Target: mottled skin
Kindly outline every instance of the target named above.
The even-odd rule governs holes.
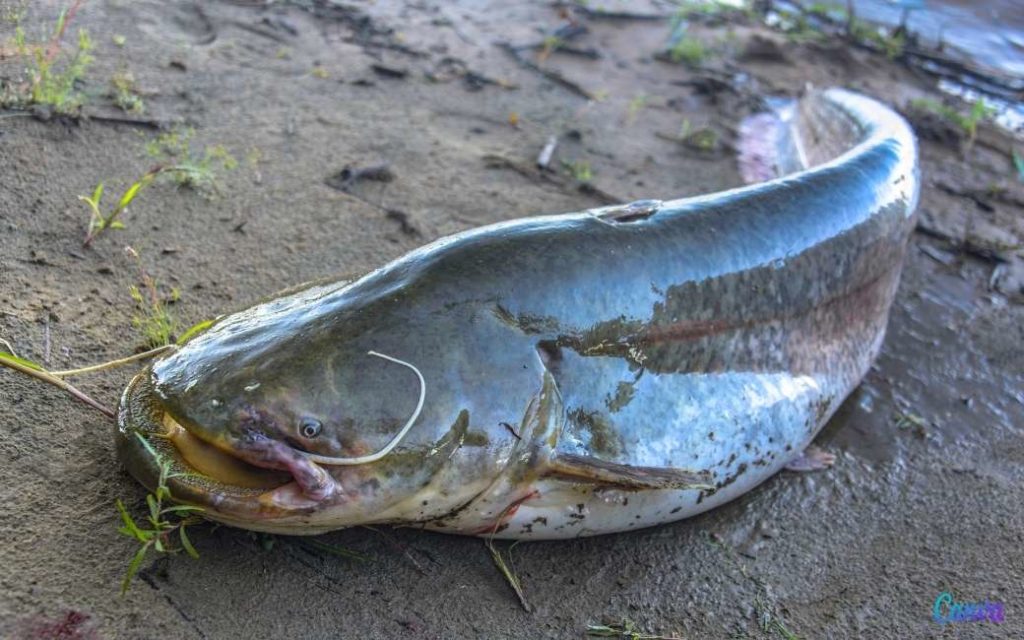
[[[224,318],[177,352],[156,362],[127,388],[121,407],[120,455],[140,481],[152,486],[155,465],[129,431],[158,434],[165,411],[193,435],[257,466],[288,471],[297,482],[247,488],[196,476],[176,480],[172,488],[178,499],[207,506],[207,516],[245,528],[300,534],[383,521],[453,532],[524,538],[554,538],[610,532],[683,518],[716,506],[756,486],[798,455],[860,380],[879,351],[916,205],[918,185],[915,142],[904,122],[876,102],[835,89],[803,100],[799,148],[816,168],[756,186],[694,199],[527,219],[481,228],[435,242],[351,283],[320,284]],[[381,449],[412,413],[420,387],[411,370],[366,354],[373,349],[417,366],[426,381],[426,403],[412,430],[391,454],[369,465],[322,467],[302,453],[353,457]],[[159,451],[187,467],[172,443],[152,437]],[[323,425],[315,436],[303,426]]]

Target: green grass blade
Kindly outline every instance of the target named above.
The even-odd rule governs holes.
[[[132,580],[144,559],[149,547],[148,545],[144,545],[135,553],[129,565],[121,585],[121,595],[124,596],[127,592],[130,586]]]
[[[173,506],[162,508],[161,514],[191,512],[201,512],[205,510],[201,507],[188,505],[175,505]]]
[[[131,517],[122,501],[118,498],[115,503],[124,524],[123,529],[129,537],[133,537],[140,542],[145,543],[149,540],[149,536],[148,532],[139,528],[132,517]]]
[[[199,559],[199,555],[186,533],[186,527],[183,525],[179,527],[179,535],[182,547],[191,558]]]
[[[40,371],[45,371],[43,367],[31,361],[19,357],[7,352],[0,351],[0,360],[4,360],[23,365],[23,366]]]
[[[143,185],[144,184],[140,181],[134,183],[129,187],[121,198],[118,205],[118,210],[123,209],[129,205],[136,196]]]
[[[209,319],[197,323],[184,332],[177,340],[177,345],[183,345],[190,339],[196,335],[204,331],[212,325],[214,321],[213,319]]]

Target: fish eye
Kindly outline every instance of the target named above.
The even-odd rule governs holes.
[[[322,425],[320,421],[309,417],[300,419],[299,430],[302,436],[308,439],[312,439],[319,435],[322,429]]]

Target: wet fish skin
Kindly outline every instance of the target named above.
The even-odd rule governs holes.
[[[919,182],[914,137],[900,118],[873,100],[833,89],[802,101],[803,141],[786,138],[813,161],[860,146],[809,171],[756,186],[692,199],[524,219],[468,231],[417,250],[354,282],[318,285],[227,317],[179,351],[156,362],[129,386],[122,401],[119,451],[132,473],[151,486],[154,466],[128,434],[159,432],[159,416],[166,411],[199,438],[237,456],[260,437],[323,456],[354,456],[379,449],[411,414],[418,388],[411,372],[367,355],[372,350],[413,364],[426,379],[426,401],[413,429],[393,453],[369,465],[327,467],[338,487],[329,499],[308,500],[293,491],[269,502],[264,491],[182,479],[172,490],[183,501],[206,505],[209,517],[246,528],[289,533],[316,533],[350,525],[389,522],[452,532],[516,538],[559,538],[631,529],[687,517],[728,501],[762,482],[799,454],[864,375],[881,345],[916,207]],[[323,426],[316,438],[304,439],[297,429],[310,418]],[[159,442],[161,452],[180,459],[173,446]]]

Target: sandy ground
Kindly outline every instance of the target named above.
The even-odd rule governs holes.
[[[516,546],[514,563],[534,612],[522,610],[480,540],[403,530],[337,532],[319,539],[366,555],[367,562],[338,558],[289,538],[264,539],[233,528],[197,527],[192,535],[202,559],[177,556],[148,566],[125,598],[117,588],[134,546],[116,533],[115,497],[141,515],[144,493],[114,459],[110,421],[44,385],[5,371],[0,379],[0,635],[32,638],[581,637],[588,624],[629,619],[645,631],[690,638],[853,637],[1024,638],[1024,312],[1008,273],[1024,232],[1024,194],[1007,153],[1011,143],[988,130],[966,156],[928,118],[914,118],[923,136],[922,233],[915,234],[885,347],[877,365],[817,441],[839,458],[831,472],[780,475],[729,505],[688,521],[629,534]],[[75,198],[105,180],[111,199],[154,163],[143,148],[158,132],[136,125],[17,117],[0,119],[0,335],[21,354],[58,369],[122,356],[139,347],[128,288],[139,276],[122,247],[132,245],[153,277],[182,293],[172,310],[183,328],[304,280],[365,271],[434,238],[480,224],[539,213],[579,210],[613,199],[666,198],[713,191],[740,184],[731,145],[739,118],[760,108],[760,95],[793,95],[809,84],[850,86],[905,108],[911,98],[929,95],[928,79],[877,56],[848,48],[797,44],[744,23],[695,27],[715,51],[703,71],[652,59],[667,37],[667,21],[587,20],[590,32],[573,43],[599,52],[599,60],[555,52],[544,62],[602,100],[588,99],[518,64],[496,42],[539,42],[561,19],[547,4],[511,8],[505,3],[378,2],[353,11],[245,4],[99,0],[84,5],[70,29],[88,28],[97,46],[82,88],[92,114],[117,117],[104,93],[114,72],[129,68],[145,98],[147,119],[195,126],[194,148],[221,143],[241,161],[211,196],[161,183],[144,191],[117,230],[82,249],[88,210]],[[933,601],[944,590],[964,601],[1004,602],[1006,623],[938,625],[931,618]],[[348,195],[324,183],[344,168],[389,163],[394,181],[359,183]],[[82,389],[112,405],[131,372],[116,370],[80,380]],[[671,140],[684,122],[716,130],[721,149],[700,153]],[[549,179],[529,169],[549,134],[562,136]],[[579,191],[561,161],[589,161],[598,191]],[[25,19],[35,29],[54,15],[41,10]]]

